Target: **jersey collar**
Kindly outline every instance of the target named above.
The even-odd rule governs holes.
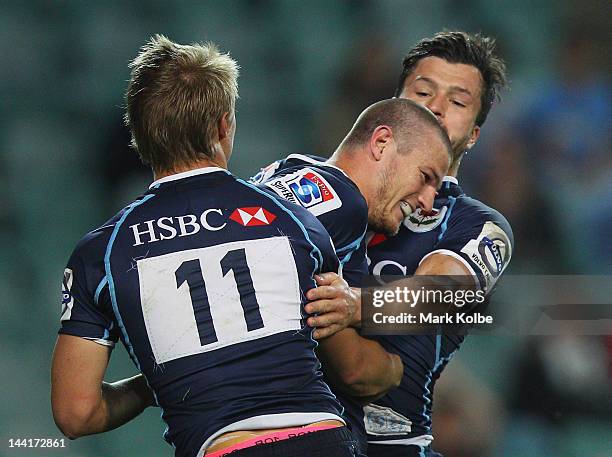
[[[313,158],[302,154],[294,153],[287,156],[287,159],[295,159],[300,160],[304,162],[309,163],[314,165],[323,166],[335,169],[341,172],[345,176],[350,179],[350,178],[346,172],[340,168],[334,165],[328,163],[324,160],[317,160]]]
[[[212,166],[214,167],[209,167],[199,168],[178,173],[167,176],[159,179],[153,182],[149,187],[149,189],[155,188],[164,183],[178,180],[198,175],[201,175],[221,171],[226,173],[230,173],[228,171],[222,168]]]
[[[450,196],[456,197],[463,194],[463,191],[459,185],[457,178],[452,176],[445,176],[442,181],[441,187],[436,198],[447,198]]]

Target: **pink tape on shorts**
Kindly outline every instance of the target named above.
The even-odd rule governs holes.
[[[300,436],[309,433],[330,429],[339,427],[341,425],[329,425],[319,425],[286,429],[255,437],[235,444],[227,448],[211,453],[212,454],[206,453],[204,457],[223,457],[228,455],[237,450],[259,445],[270,444],[280,441]]]

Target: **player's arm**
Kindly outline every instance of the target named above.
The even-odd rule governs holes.
[[[353,396],[368,399],[375,396],[381,396],[392,388],[399,385],[403,370],[402,362],[397,355],[387,353],[377,342],[360,337],[354,329],[347,328],[319,341],[317,352],[326,374],[337,388]],[[338,293],[340,297],[349,295],[353,292],[348,286],[337,274],[323,272],[333,272],[338,270],[339,262],[329,236],[319,221],[312,219],[306,229],[310,232],[310,237],[320,249],[323,261],[318,276],[319,285],[323,278],[342,287],[330,288]],[[307,297],[311,294],[312,290],[307,292]],[[354,301],[355,306],[359,303]]]
[[[54,420],[64,435],[72,439],[87,435],[103,432],[116,428],[137,416],[147,407],[154,404],[154,397],[143,376],[139,375],[113,383],[105,383],[103,379],[108,364],[111,348],[80,337],[62,334],[58,338],[53,356],[51,379],[51,401]]]
[[[476,281],[476,279],[464,263],[452,256],[441,253],[434,253],[423,260],[418,267],[414,274],[424,276],[435,276],[437,275],[452,276],[471,278],[471,282]]]
[[[399,356],[386,352],[378,342],[361,337],[353,328],[347,328],[325,339],[319,340],[318,355],[322,363],[324,371],[336,388],[354,397],[360,397],[366,401],[372,401],[399,385],[403,374],[403,364]]]
[[[444,276],[451,277],[467,286],[474,286],[488,294],[492,291],[497,281],[507,267],[512,257],[514,241],[512,230],[507,220],[498,212],[481,204],[466,204],[456,208],[448,222],[448,227],[443,236],[436,246],[435,250],[423,258],[414,274],[421,276]]]
[[[403,372],[403,364],[399,356],[386,352],[378,342],[361,337],[353,328],[343,328],[354,321],[355,312],[360,306],[360,295],[335,273],[323,273],[316,277],[319,286],[308,291],[307,298],[316,300],[306,305],[306,311],[310,313],[321,313],[316,316],[309,317],[308,324],[317,327],[315,335],[319,340],[318,355],[322,363],[324,371],[335,387],[352,396],[362,398],[365,402],[374,400],[399,385]]]

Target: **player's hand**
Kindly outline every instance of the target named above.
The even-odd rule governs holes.
[[[318,287],[309,290],[306,295],[310,302],[305,307],[306,312],[315,315],[308,318],[307,324],[317,328],[313,334],[314,338],[319,339],[325,338],[353,324],[360,307],[360,294],[351,289],[343,279],[335,273],[330,272],[315,276]]]

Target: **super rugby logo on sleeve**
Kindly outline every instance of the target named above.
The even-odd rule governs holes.
[[[68,320],[70,319],[74,301],[71,291],[73,280],[73,274],[72,269],[66,268],[64,272],[62,283],[62,309],[61,314],[60,321]]]
[[[512,247],[509,238],[506,234],[499,226],[489,220],[484,225],[478,237],[469,241],[461,250],[462,253],[466,254],[482,273],[485,279],[487,292],[492,287],[497,279],[502,273],[508,264],[512,254]]]
[[[323,214],[341,207],[342,203],[338,195],[324,177],[312,169],[306,168],[299,171],[271,180],[265,184],[276,192],[280,196],[293,203],[298,204],[307,209],[315,216]]]

